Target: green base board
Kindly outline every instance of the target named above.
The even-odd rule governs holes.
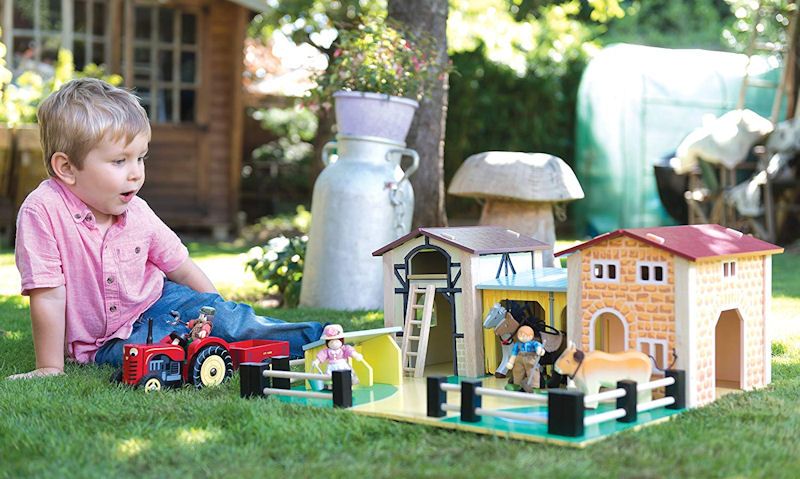
[[[598,424],[585,427],[584,435],[579,437],[571,437],[548,434],[546,424],[484,416],[477,422],[464,422],[457,416],[443,418],[442,421],[465,426],[469,426],[472,431],[476,428],[483,428],[488,433],[517,436],[524,435],[529,435],[552,441],[572,443],[576,445],[582,445],[594,442],[612,434],[626,430],[637,428],[650,423],[658,422],[684,411],[661,408],[637,414],[637,422],[625,423],[613,420]],[[538,415],[543,418],[547,418],[547,406],[537,406],[513,408],[504,408],[500,410],[518,413],[527,413]],[[616,409],[613,404],[600,404],[596,410],[586,410],[585,417],[610,411]]]
[[[357,386],[353,390],[353,412],[367,415],[432,426],[523,440],[575,447],[583,447],[615,433],[661,422],[684,411],[683,409],[668,409],[664,407],[638,414],[637,422],[625,423],[614,420],[595,425],[587,426],[583,436],[571,437],[547,434],[547,424],[484,416],[477,422],[463,422],[456,413],[444,418],[432,418],[425,415],[425,403],[424,396],[418,397],[416,407],[401,412],[387,406],[392,403],[386,401],[387,407],[381,407],[381,401],[403,393],[403,388],[413,387],[412,381],[406,381],[404,385],[399,387],[383,384],[376,384],[372,387]],[[333,408],[332,400],[281,396],[276,398],[283,402],[326,408]],[[502,407],[497,410],[538,415],[543,418],[547,418],[547,405],[533,405],[518,407]],[[603,403],[595,410],[585,410],[586,417],[610,411],[616,408],[613,403]],[[448,378],[448,382],[457,383],[460,378],[454,376]],[[370,410],[361,410],[359,406],[371,405]],[[304,387],[300,386],[292,389],[305,392]]]

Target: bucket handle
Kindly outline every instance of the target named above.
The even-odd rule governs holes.
[[[331,151],[337,147],[337,141],[329,141],[323,146],[321,154],[321,159],[323,163],[326,168],[330,163],[330,158]]]
[[[414,172],[418,169],[420,160],[418,153],[414,150],[409,148],[400,148],[387,151],[386,156],[386,161],[392,161],[391,154],[401,154],[401,161],[403,156],[410,156],[412,159],[412,164],[404,171],[404,175],[397,183],[398,185],[409,178]]]

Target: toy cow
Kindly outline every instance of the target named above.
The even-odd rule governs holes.
[[[631,380],[640,384],[650,381],[652,370],[652,364],[650,358],[642,352],[631,350],[618,353],[608,353],[601,351],[590,351],[585,353],[577,348],[572,341],[555,362],[555,369],[559,374],[566,375],[575,382],[578,389],[586,395],[594,394],[598,392],[601,386],[614,388],[619,380]],[[639,393],[638,398],[639,403],[649,401],[651,397],[651,391],[644,391]],[[596,409],[597,401],[585,404],[588,409]]]

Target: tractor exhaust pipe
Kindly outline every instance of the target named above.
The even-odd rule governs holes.
[[[153,342],[153,319],[149,317],[148,322],[148,333],[146,341],[146,344],[152,344]]]

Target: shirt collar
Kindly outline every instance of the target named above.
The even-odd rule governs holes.
[[[52,180],[64,200],[70,215],[75,223],[82,223],[85,221],[89,224],[94,225],[96,220],[90,208],[79,198],[59,179],[53,178]],[[120,227],[124,227],[126,223],[127,211],[118,217],[120,219],[114,223],[118,223]]]

